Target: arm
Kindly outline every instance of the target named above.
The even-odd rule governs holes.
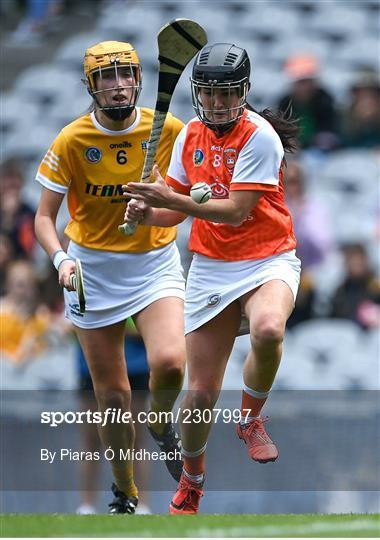
[[[125,195],[132,196],[137,200],[143,201],[152,208],[148,210],[150,225],[154,219],[164,219],[164,216],[171,216],[166,212],[170,211],[177,216],[183,214],[210,221],[238,226],[247,218],[250,212],[259,200],[263,192],[253,190],[235,191],[231,192],[228,199],[214,200],[213,199],[202,205],[196,203],[188,196],[177,193],[169,188],[160,174],[157,166],[154,166],[153,172],[157,182],[150,184],[130,183],[122,187]],[[161,209],[169,209],[165,211]]]
[[[138,204],[131,202],[127,206],[124,217],[124,221],[128,223],[138,222],[139,224],[163,227],[171,227],[177,225],[186,219],[187,215],[181,212],[177,212],[163,208],[153,208],[147,205],[144,201],[140,200]],[[123,186],[123,190],[127,190],[127,186]]]
[[[65,195],[45,188],[43,188],[39,205],[35,219],[35,228],[36,236],[40,244],[51,259],[55,253],[63,249],[56,230],[56,218],[64,196]],[[70,275],[75,272],[75,262],[70,259],[62,261],[58,268],[59,276],[59,284],[70,290],[75,290],[71,287],[70,280]]]

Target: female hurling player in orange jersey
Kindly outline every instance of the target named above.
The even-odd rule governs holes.
[[[296,241],[289,212],[285,204],[282,177],[284,150],[292,150],[297,129],[294,123],[267,110],[259,114],[246,105],[246,97],[249,89],[250,63],[246,51],[232,44],[218,43],[203,48],[196,58],[191,81],[193,106],[198,115],[183,128],[176,141],[165,183],[156,166],[156,182],[150,185],[130,184],[124,187],[125,192],[146,203],[141,210],[130,204],[124,219],[166,225],[177,223],[189,215],[194,217],[189,246],[194,253],[186,287],[185,320],[189,381],[189,390],[181,406],[183,411],[201,411],[201,422],[185,422],[183,412],[181,429],[184,461],[184,468],[179,485],[170,505],[170,512],[174,514],[196,514],[198,510],[204,478],[206,445],[211,424],[210,415],[202,414],[205,410],[212,410],[219,396],[225,369],[244,313],[248,319],[252,346],[245,363],[240,422],[237,426],[237,436],[246,443],[250,458],[261,463],[275,461],[278,456],[277,448],[266,432],[261,412],[272,386],[280,362],[286,322],[293,309],[299,281],[300,263],[295,254]],[[212,188],[212,199],[200,206],[188,196],[192,185],[200,181],[205,182]]]

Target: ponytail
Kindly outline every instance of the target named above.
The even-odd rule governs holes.
[[[246,108],[251,111],[255,112],[261,116],[270,123],[277,133],[286,152],[292,153],[298,150],[299,121],[297,118],[292,118],[292,111],[290,106],[283,112],[274,112],[268,108],[267,108],[260,112],[256,111],[252,106],[247,103]]]

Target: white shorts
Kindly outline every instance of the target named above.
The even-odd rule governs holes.
[[[83,328],[97,328],[107,326],[121,321],[145,308],[156,300],[166,297],[178,297],[184,300],[185,294],[185,282],[178,249],[174,242],[162,248],[142,253],[122,253],[88,249],[81,246],[71,241],[67,252],[73,259],[80,258],[83,270],[86,300],[86,312],[82,315],[78,309],[76,292],[70,292],[64,289],[65,308],[66,316],[77,326]]]
[[[194,331],[212,319],[234,301],[248,292],[269,281],[277,279],[283,281],[290,287],[295,301],[299,285],[301,266],[300,260],[296,256],[294,250],[262,259],[238,261],[222,261],[195,254],[189,271],[186,290],[185,313],[185,334]]]

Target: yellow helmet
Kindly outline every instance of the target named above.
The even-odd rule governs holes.
[[[136,51],[132,45],[125,42],[109,41],[105,41],[88,48],[85,53],[84,60],[84,74],[88,83],[88,87],[91,92],[95,91],[95,87],[93,73],[99,70],[99,68],[105,68],[114,66],[115,64],[120,65],[126,65],[134,67],[140,72],[141,70],[140,62]]]
[[[120,119],[120,109],[124,109],[133,110],[141,90],[141,65],[136,51],[132,45],[126,42],[110,41],[104,41],[88,48],[85,53],[83,65],[86,85],[89,92],[99,106],[95,96],[101,92],[96,89],[94,74],[99,73],[101,75],[104,69],[114,68],[116,73],[119,67],[129,66],[133,72],[135,81],[133,96],[130,103],[127,107],[99,107],[114,118]],[[118,108],[118,115],[115,114]]]

